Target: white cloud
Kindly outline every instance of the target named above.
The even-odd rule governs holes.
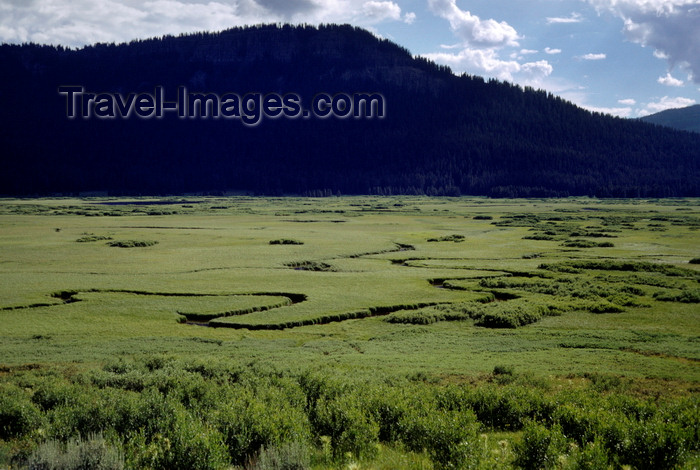
[[[401,20],[401,9],[398,4],[390,1],[368,1],[363,4],[363,12],[366,17],[374,21],[395,20]]]
[[[624,20],[623,32],[628,39],[636,43],[654,48],[656,57],[665,57],[672,69],[677,66],[686,70],[692,74],[692,80],[696,83],[700,83],[700,3],[696,0],[586,0],[600,11],[608,11]]]
[[[614,116],[623,117],[629,117],[633,112],[632,108],[628,107],[600,107],[584,105],[582,107],[590,111],[605,114],[609,114]]]
[[[579,13],[574,12],[568,17],[547,17],[546,20],[547,24],[557,24],[578,23],[584,20]]]
[[[282,22],[315,24],[320,23],[352,23],[356,25],[367,27],[382,21],[400,21],[411,24],[417,16],[411,12],[403,13],[396,1],[380,0],[127,0],[0,0],[0,42],[17,43],[27,41],[75,46],[80,46],[97,42],[123,42],[133,39],[206,30],[215,31],[250,24]]]
[[[679,97],[671,97],[665,96],[655,102],[647,103],[645,107],[637,113],[642,116],[660,112],[668,109],[679,108],[690,106],[696,103],[694,99]]]
[[[683,86],[684,82],[681,80],[672,77],[670,73],[668,73],[663,77],[658,77],[657,82],[663,85],[670,86],[679,87]]]
[[[510,60],[501,58],[498,51],[505,47],[518,47],[520,37],[515,29],[506,22],[491,19],[483,20],[467,11],[461,10],[456,4],[456,0],[428,0],[429,7],[433,13],[447,20],[453,33],[460,41],[461,50],[454,52],[437,52],[423,55],[427,58],[441,64],[449,66],[456,73],[465,73],[495,78],[535,87],[541,88],[546,78],[552,74],[554,68],[545,60],[523,62],[523,56],[537,53],[537,50],[523,49],[509,54]],[[453,46],[443,46],[442,49],[457,49]]]
[[[602,60],[606,58],[606,54],[602,53],[589,53],[580,57],[581,59],[586,60]]]
[[[551,74],[553,70],[552,66],[546,61],[542,60],[534,62],[520,63],[514,60],[503,60],[499,58],[497,52],[492,49],[470,49],[466,48],[457,53],[434,53],[424,55],[429,59],[441,64],[448,65],[457,73],[466,72],[472,74],[489,76],[503,80],[512,81],[526,85],[537,86],[543,79]]]
[[[622,99],[617,101],[620,104],[631,106],[636,104],[636,100],[632,99]]]
[[[563,51],[560,49],[547,47],[544,48],[545,53],[552,55],[561,53]]]
[[[498,22],[492,19],[483,20],[467,11],[461,10],[456,4],[456,0],[428,0],[428,5],[432,12],[449,21],[452,31],[467,45],[478,47],[492,47],[517,46],[519,37],[517,31],[505,21]]]

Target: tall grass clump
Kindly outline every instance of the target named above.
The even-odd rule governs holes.
[[[307,470],[311,468],[311,459],[309,449],[305,443],[290,442],[276,446],[262,447],[256,457],[250,460],[246,468],[249,470]]]

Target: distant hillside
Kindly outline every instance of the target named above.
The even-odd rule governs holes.
[[[0,45],[0,142],[4,167],[0,175],[0,194],[21,195],[107,191],[111,194],[140,194],[239,191],[261,194],[404,194],[519,196],[700,196],[700,136],[586,111],[550,94],[478,77],[454,75],[449,69],[412,56],[406,49],[356,27],[331,25],[318,27],[270,25],[144,40],[118,45],[100,44],[76,50],[35,45]],[[134,93],[153,93],[161,85],[165,101],[174,102],[181,86],[189,92],[224,93],[296,94],[302,101],[283,110],[302,112],[318,93],[376,93],[384,97],[383,118],[264,117],[253,127],[239,118],[181,118],[174,112],[164,112],[162,118],[149,117],[148,100],[134,104]],[[124,113],[132,109],[129,119],[94,117],[116,111],[114,102],[100,98],[100,108],[86,99],[85,110],[93,112],[91,119],[68,118],[68,92],[59,94],[59,86],[84,87],[85,92],[119,94]],[[281,108],[274,100],[267,109],[273,114]],[[84,111],[78,99],[75,111]]]
[[[694,105],[688,107],[664,110],[664,111],[640,118],[640,120],[647,122],[677,129],[700,133],[700,105]]]

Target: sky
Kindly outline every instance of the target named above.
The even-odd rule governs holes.
[[[548,91],[587,109],[632,118],[700,103],[700,0],[0,0],[0,43],[29,42],[77,47],[98,42],[126,42],[134,39],[198,31],[219,31],[230,27],[264,23],[347,23],[365,28],[408,49],[411,53],[451,67],[454,72],[499,79]]]

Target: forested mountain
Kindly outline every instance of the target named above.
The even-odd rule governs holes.
[[[413,56],[402,47],[352,26],[262,26],[135,41],[127,44],[100,44],[76,50],[28,44],[0,46],[0,139],[4,166],[0,176],[0,194],[27,195],[101,190],[114,194],[150,194],[238,190],[259,194],[484,194],[494,196],[700,196],[700,135],[657,127],[646,123],[590,113],[548,93],[473,76],[456,76],[447,68]],[[123,98],[124,111],[136,107],[134,93],[153,93],[162,86],[165,101],[174,102],[180,86],[190,92],[219,93],[298,94],[304,107],[319,93],[378,93],[384,97],[384,118],[263,117],[256,126],[234,118],[181,118],[172,110],[161,117],[96,118],[111,111],[107,105],[95,109],[93,101],[91,118],[67,118],[68,92],[58,93],[61,86],[82,87],[86,92],[107,93]],[[148,102],[142,102],[141,114],[148,114]]]
[[[689,107],[670,109],[640,118],[640,120],[647,122],[677,129],[700,133],[700,105],[694,105]]]

